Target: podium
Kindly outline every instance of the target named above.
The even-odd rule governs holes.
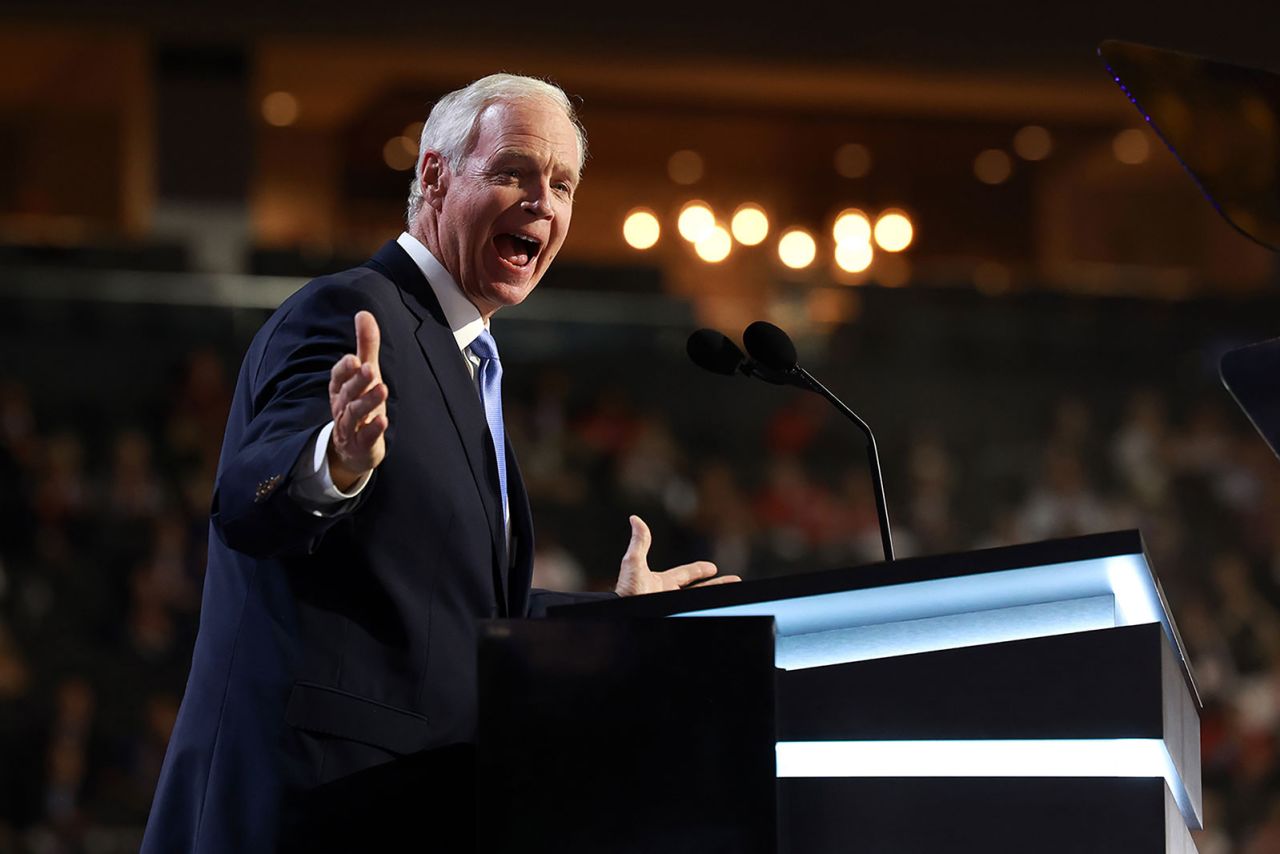
[[[1203,826],[1199,746],[1199,698],[1179,634],[1135,530],[562,607],[542,621],[492,621],[482,630],[478,758],[482,803],[503,803],[520,833],[480,832],[484,851],[917,852],[1195,852],[1190,830]],[[648,821],[612,804],[657,811]]]

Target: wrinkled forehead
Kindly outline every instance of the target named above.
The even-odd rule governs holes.
[[[490,156],[495,150],[511,147],[523,149],[548,149],[559,165],[580,174],[583,162],[583,140],[578,128],[562,104],[551,99],[533,96],[527,98],[495,100],[486,106],[477,116],[468,155]]]

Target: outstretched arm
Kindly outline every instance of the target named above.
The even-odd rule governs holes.
[[[284,316],[270,334],[252,348],[239,381],[236,408],[230,419],[215,491],[212,520],[220,538],[233,549],[257,556],[313,551],[327,529],[361,505],[372,487],[359,489],[386,454],[387,436],[395,405],[383,376],[387,354],[373,312],[378,307],[365,288],[334,284],[318,290]],[[360,496],[344,502],[340,497],[315,502],[307,490],[298,491],[304,477],[322,463],[339,491],[355,485]],[[317,438],[326,436],[323,446],[317,447]]]

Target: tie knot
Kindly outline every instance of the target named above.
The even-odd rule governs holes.
[[[496,342],[488,329],[484,329],[476,339],[474,339],[470,346],[472,353],[480,359],[498,361],[499,357]]]

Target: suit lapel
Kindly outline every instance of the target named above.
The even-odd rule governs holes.
[[[416,336],[423,354],[441,389],[445,402],[462,444],[484,509],[492,538],[496,595],[501,611],[508,609],[506,535],[502,511],[495,453],[483,407],[468,369],[433,291],[419,268],[395,241],[388,241],[369,263],[384,272],[399,288],[406,305],[419,321]]]
[[[528,605],[528,592],[530,585],[534,544],[534,535],[531,510],[523,479],[512,447],[508,439],[506,448],[507,459],[508,485],[512,532],[511,543],[511,558],[504,566],[504,571],[509,571],[513,580],[508,583],[510,603],[510,615],[525,616]]]

